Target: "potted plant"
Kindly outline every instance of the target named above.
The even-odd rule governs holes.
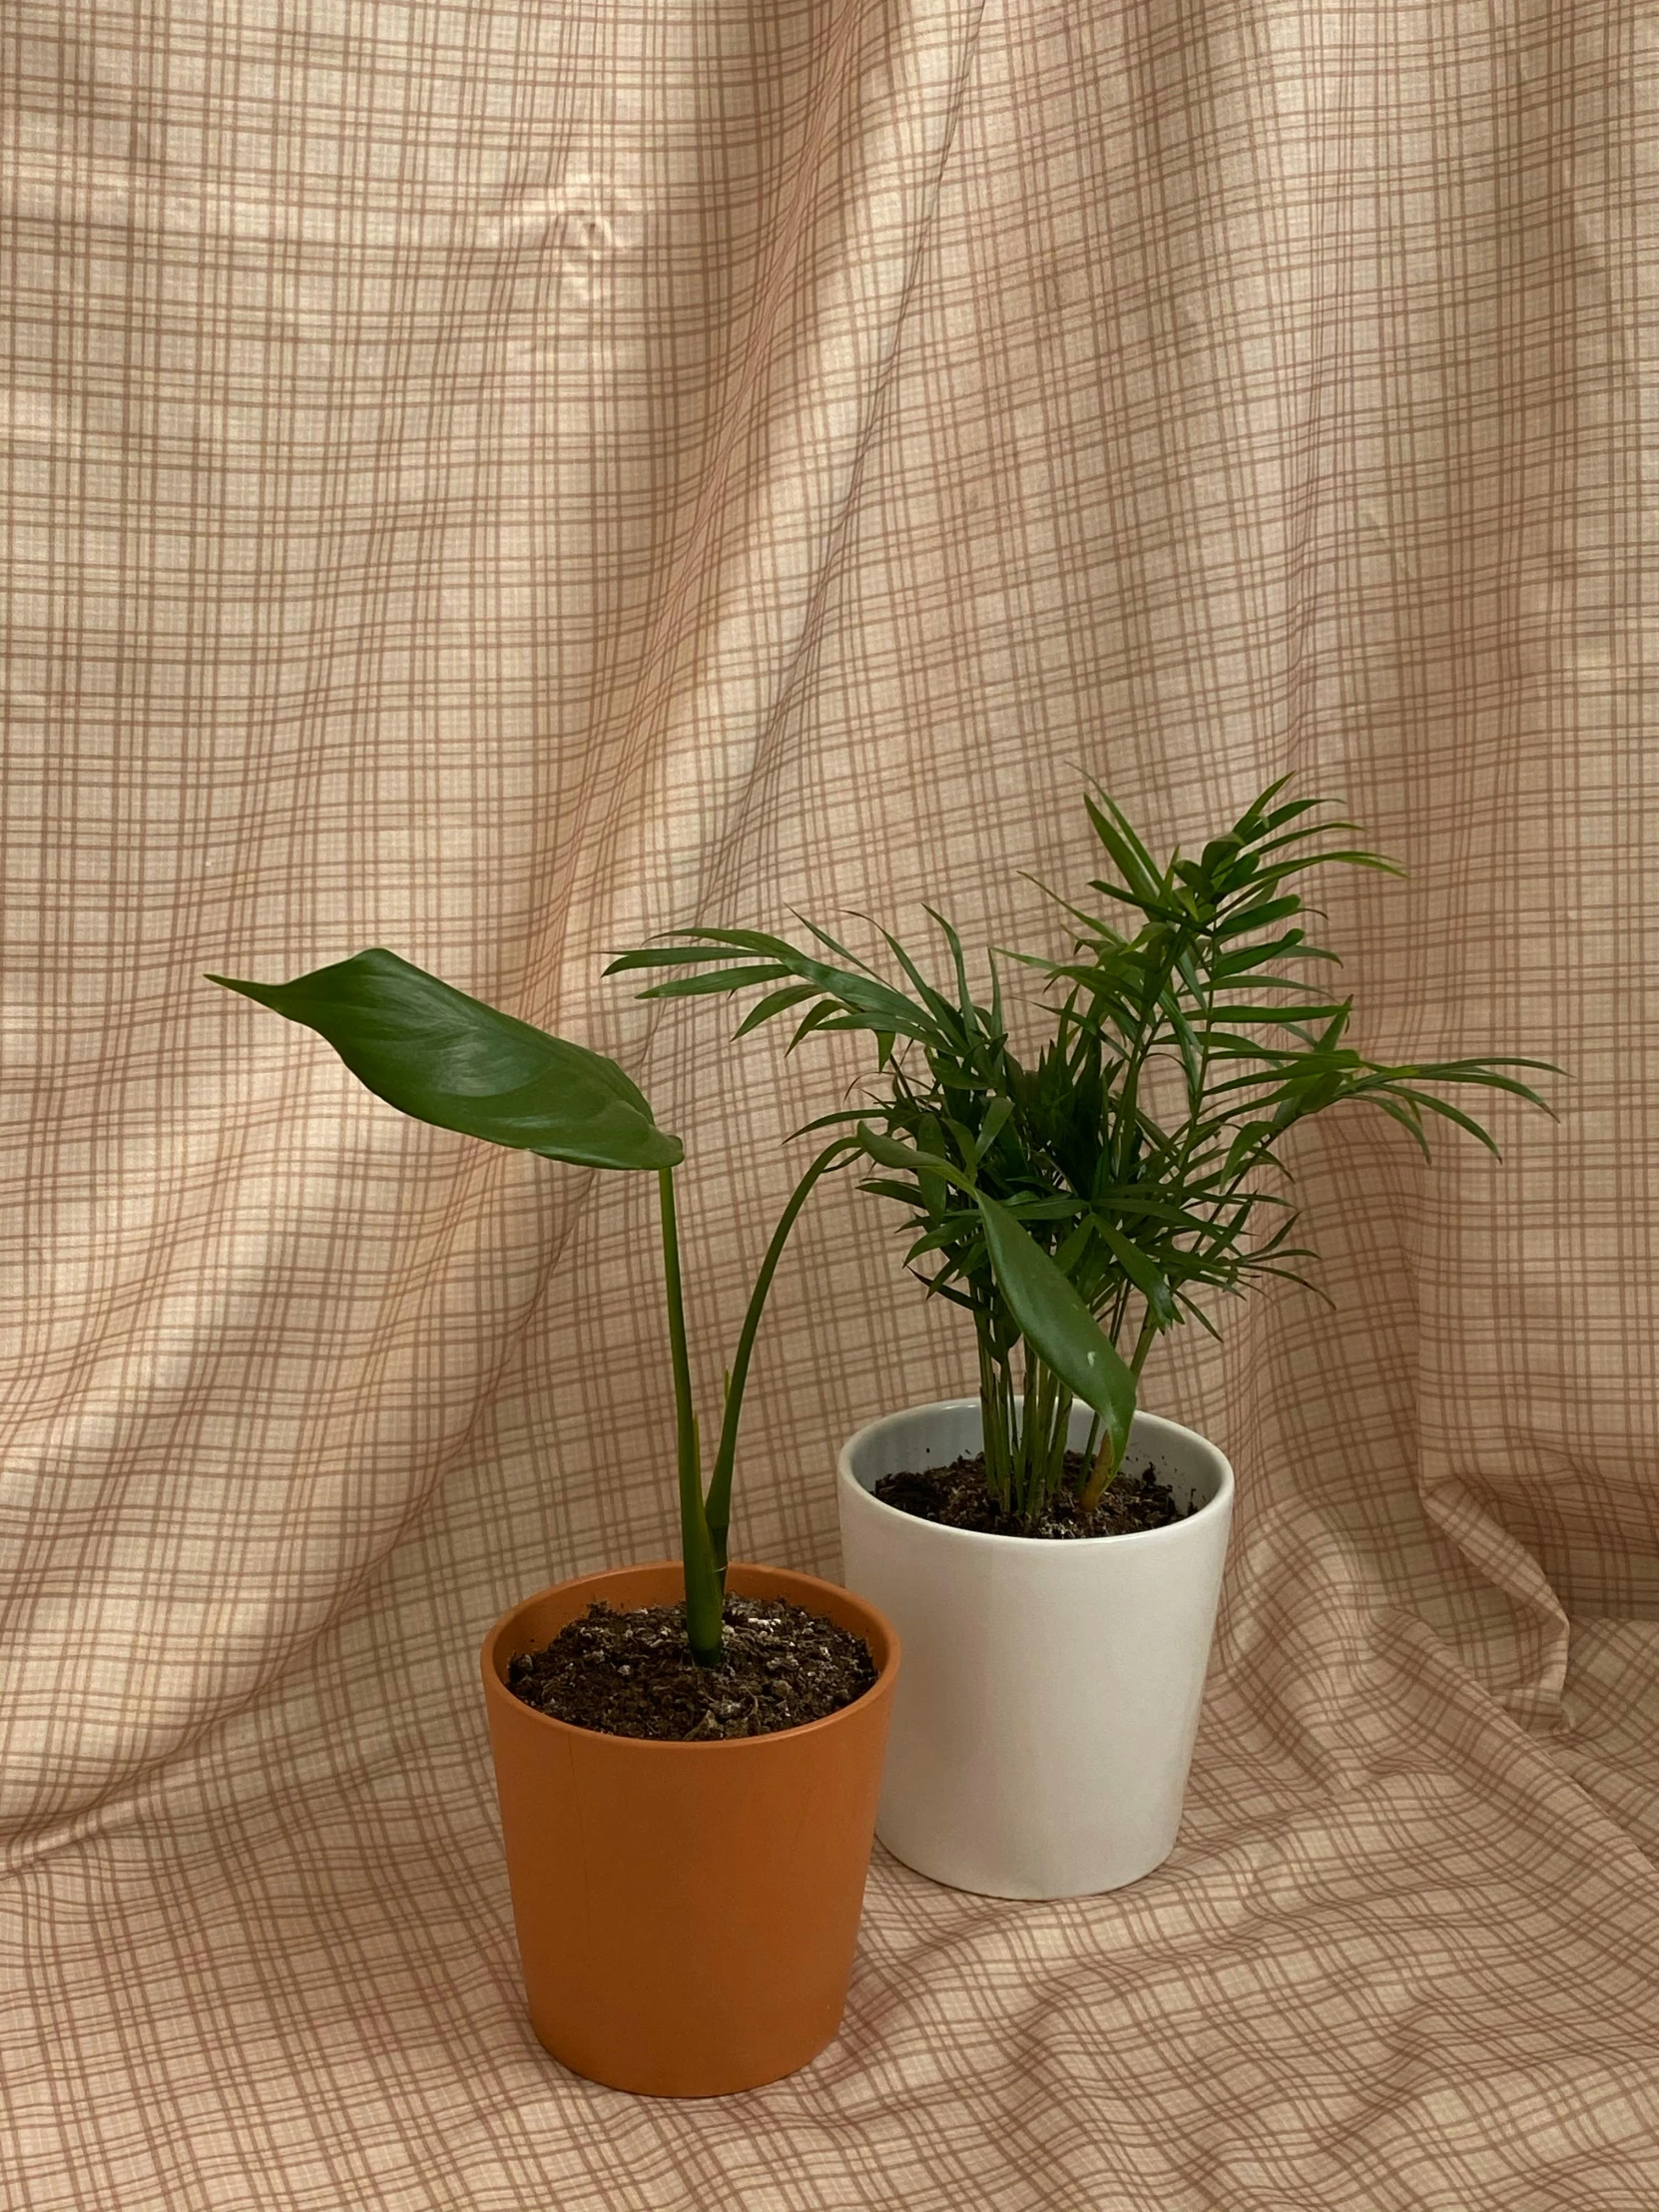
[[[1369,1060],[1346,1041],[1352,1009],[1297,969],[1336,957],[1306,938],[1299,878],[1331,863],[1399,872],[1375,854],[1326,839],[1355,826],[1322,819],[1318,801],[1285,798],[1282,779],[1198,854],[1158,863],[1108,795],[1087,802],[1111,874],[1091,886],[1124,921],[1062,901],[1075,937],[1065,960],[1011,954],[1047,986],[1048,1041],[1028,1066],[1010,1045],[994,958],[986,997],[973,996],[957,931],[929,909],[950,954],[950,981],[935,984],[894,936],[880,932],[902,977],[895,985],[810,921],[810,949],[759,932],[699,929],[621,955],[611,970],[674,969],[645,994],[668,997],[768,986],[739,1033],[788,1013],[797,1017],[791,1049],[817,1030],[858,1030],[875,1038],[877,1084],[863,1104],[813,1125],[843,1127],[874,1171],[862,1187],[905,1209],[909,1267],[973,1321],[978,1395],[898,1411],[859,1430],[839,1455],[838,1492],[845,1581],[891,1617],[906,1646],[876,1833],[908,1865],[960,1889],[1023,1898],[1089,1894],[1134,1881],[1168,1856],[1179,1826],[1226,1549],[1234,1476],[1221,1450],[1191,1429],[1136,1409],[1139,1381],[1158,1339],[1189,1318],[1215,1333],[1203,1300],[1297,1272],[1281,1143],[1294,1126],[1347,1100],[1381,1108],[1426,1152],[1430,1116],[1496,1146],[1444,1089],[1480,1085],[1542,1103],[1512,1070],[1544,1063],[1486,1058],[1397,1067]]]
[[[589,1574],[536,1593],[497,1621],[483,1641],[482,1670],[512,1900],[532,2023],[543,2045],[576,2071],[616,2087],[664,2095],[708,2095],[756,2086],[805,2065],[836,2032],[853,1954],[899,1653],[894,1633],[870,1603],[802,1573],[726,1561],[732,1482],[747,1372],[765,1302],[789,1233],[815,1183],[850,1150],[837,1138],[811,1164],[782,1213],[755,1285],[728,1382],[712,1475],[704,1487],[683,1306],[674,1182],[682,1141],[658,1127],[645,1097],[615,1062],[498,1012],[378,947],[279,985],[211,978],[320,1033],[368,1089],[413,1118],[560,1161],[656,1175],[677,1423],[682,1559]]]

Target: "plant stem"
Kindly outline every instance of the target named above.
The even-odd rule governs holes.
[[[974,1316],[978,1348],[982,1438],[986,1487],[1002,1512],[1009,1510],[1011,1491],[1011,1434],[1008,1412],[1009,1387],[1005,1361],[998,1361],[992,1347],[988,1326],[984,1316],[977,1309]]]
[[[779,1219],[752,1293],[726,1388],[723,1422],[704,1512],[716,1570],[724,1587],[732,1487],[737,1439],[750,1361],[768,1294],[792,1229],[813,1187],[840,1156],[857,1149],[855,1139],[839,1138],[826,1148],[807,1169]]]
[[[1058,1376],[1049,1371],[1044,1482],[1044,1508],[1051,1504],[1064,1486],[1066,1457],[1073,1399],[1071,1391]]]
[[[711,1666],[719,1661],[722,1644],[723,1589],[702,1492],[698,1424],[693,1399],[681,1278],[672,1168],[658,1172],[665,1282],[677,1415],[677,1451],[688,1639],[696,1662]]]
[[[1017,1446],[1018,1481],[1013,1487],[1012,1507],[1029,1530],[1037,1525],[1064,1485],[1067,1444],[1073,1399],[1068,1386],[1027,1345]],[[990,1487],[990,1458],[987,1452],[987,1483]]]
[[[1040,1507],[1035,1459],[1041,1442],[1038,1397],[1041,1382],[1041,1363],[1027,1346],[1023,1369],[1014,1503],[1019,1516],[1029,1526]]]
[[[1084,1514],[1092,1511],[1121,1469],[1123,1453],[1111,1458],[1111,1439],[1109,1434],[1102,1439],[1080,1501]],[[1149,1306],[1145,1314],[1133,1356],[1128,1365],[1137,1385],[1147,1358],[1159,1333],[1157,1322]]]

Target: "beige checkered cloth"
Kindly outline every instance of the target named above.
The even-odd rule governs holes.
[[[35,0],[1,7],[11,616],[6,640],[4,1399],[0,2200],[10,2212],[1653,2212],[1659,2205],[1659,1475],[1655,1469],[1654,676],[1659,13],[1641,0]],[[1566,1064],[1559,1118],[1502,1113],[1503,1165],[1453,1139],[1426,1170],[1380,1117],[1317,1124],[1297,1161],[1332,1307],[1288,1290],[1170,1348],[1149,1396],[1218,1436],[1241,1472],[1240,1524],[1185,1830],[1169,1864],[1118,1896],[1033,1907],[953,1895],[878,1857],[844,2033],[803,2076],[715,2105],[635,2101],[566,2076],[532,2041],[521,2006],[473,1655],[491,1617],[549,1579],[670,1549],[670,1411],[647,1188],[478,1147],[403,1121],[356,1089],[326,1049],[202,983],[205,968],[277,978],[379,941],[532,1018],[621,1053],[693,1152],[685,1189],[702,1382],[712,1389],[807,1119],[843,1079],[834,1049],[728,1048],[725,1010],[651,1012],[599,977],[603,950],[673,923],[955,913],[971,941],[1054,942],[1055,916],[1022,871],[1078,888],[1091,870],[1080,774],[1096,773],[1161,836],[1197,836],[1283,770],[1341,799],[1411,877],[1341,885],[1329,916],[1375,1052],[1528,1051]],[[847,1188],[809,1216],[769,1320],[742,1466],[742,1549],[833,1573],[832,1453],[863,1418],[968,1382],[968,1347],[902,1278],[888,1220]]]

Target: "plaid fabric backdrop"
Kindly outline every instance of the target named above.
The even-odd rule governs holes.
[[[13,0],[0,18],[6,312],[5,1380],[0,1487],[4,2202],[32,2212],[1650,2212],[1659,2200],[1654,1301],[1653,542],[1659,76],[1653,10],[1634,1],[672,0]],[[361,1093],[324,1048],[211,987],[204,969],[278,978],[380,941],[483,996],[621,1055],[693,1149],[683,1197],[702,1380],[716,1382],[807,1120],[851,1066],[602,982],[603,951],[671,923],[880,919],[913,935],[930,900],[978,943],[1058,941],[1040,891],[1092,873],[1080,784],[1096,775],[1162,839],[1199,837],[1281,772],[1341,800],[1410,878],[1336,884],[1328,921],[1376,1054],[1521,1051],[1563,1063],[1559,1119],[1499,1111],[1502,1165],[1453,1138],[1426,1169],[1382,1119],[1330,1117],[1295,1155],[1330,1308],[1286,1290],[1160,1358],[1147,1394],[1230,1449],[1242,1491],[1216,1664],[1181,1846],[1153,1878],[1105,1899],[1016,1907],[938,1890],[878,1854],[845,2033],[807,2074],[715,2106],[634,2102],[563,2075],[524,2023],[474,1670],[480,1632],[513,1597],[571,1571],[671,1549],[670,1413],[647,1191],[418,1128]],[[841,1189],[799,1232],[766,1328],[741,1472],[741,1548],[833,1574],[832,1453],[873,1412],[970,1383],[970,1347],[903,1279],[885,1220]]]

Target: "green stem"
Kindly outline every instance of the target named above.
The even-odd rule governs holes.
[[[1103,1437],[1080,1502],[1084,1513],[1092,1511],[1120,1470],[1124,1453],[1120,1451],[1114,1459],[1110,1434]],[[1130,1365],[1130,1372],[1137,1385],[1147,1358],[1160,1332],[1150,1307],[1145,1314]]]
[[[1021,1429],[1023,1481],[1019,1510],[1028,1528],[1036,1526],[1063,1486],[1072,1394],[1060,1378],[1027,1347]]]
[[[995,1355],[984,1315],[976,1309],[974,1314],[979,1362],[981,1418],[986,1487],[1002,1511],[1008,1511],[1010,1492],[1010,1454],[1006,1408],[1007,1385],[1006,1367]]]
[[[1065,1463],[1068,1444],[1072,1401],[1072,1393],[1057,1375],[1051,1375],[1047,1422],[1048,1432],[1045,1481],[1045,1509],[1059,1494],[1065,1483]]]
[[[1041,1447],[1039,1400],[1042,1365],[1027,1346],[1023,1368],[1019,1432],[1016,1463],[1015,1508],[1028,1527],[1039,1508],[1037,1457]]]
[[[840,1156],[857,1150],[857,1140],[841,1137],[826,1148],[805,1172],[781,1215],[753,1290],[726,1388],[723,1422],[707,1498],[706,1522],[717,1572],[724,1583],[737,1438],[750,1362],[768,1294],[792,1229],[812,1189]]]
[[[722,1646],[723,1590],[702,1493],[699,1431],[693,1398],[683,1299],[672,1168],[658,1171],[665,1281],[677,1415],[677,1452],[688,1638],[695,1659],[702,1665],[718,1664]]]
[[[1127,1309],[1130,1288],[1125,1282],[1120,1287],[1112,1303],[1109,1319],[1102,1324],[1103,1332],[1116,1348]],[[1092,1467],[1101,1445],[1102,1419],[1097,1411],[1092,1421],[1084,1455]]]

